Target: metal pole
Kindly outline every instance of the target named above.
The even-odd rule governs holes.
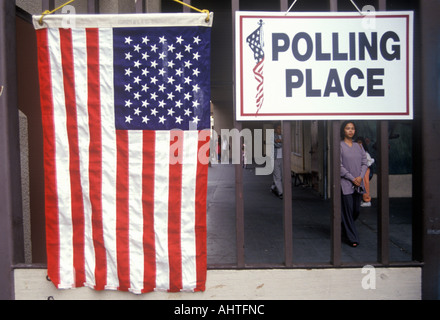
[[[99,0],[88,0],[87,4],[88,12],[88,13],[92,14],[99,13]]]
[[[440,58],[439,52],[440,24],[438,17],[440,10],[440,1],[420,0],[419,5],[420,36],[421,40],[420,52],[421,70],[421,82],[420,86],[421,102],[421,108],[420,112],[421,118],[420,129],[421,133],[420,146],[421,154],[419,154],[421,166],[420,170],[421,180],[421,187],[420,194],[421,204],[418,208],[419,214],[423,214],[422,238],[424,266],[422,270],[422,299],[440,299],[440,211],[438,207],[440,173],[439,169],[440,151],[438,144],[440,137],[439,125],[440,121],[440,98],[438,89]]]
[[[377,236],[377,249],[378,247],[377,255],[378,261],[385,265],[389,265],[389,156],[388,141],[389,143],[388,134],[388,121],[378,121],[377,126],[377,132],[379,153],[378,170],[378,208],[377,225],[378,229]],[[386,0],[379,0],[379,11],[386,11]]]
[[[332,237],[331,242],[331,261],[334,266],[339,266],[341,263],[341,202],[340,171],[340,121],[331,121],[332,130],[331,141],[331,146],[330,150],[331,154],[331,186],[332,206],[331,233]],[[337,0],[330,0],[330,11],[337,11]]]
[[[293,235],[292,214],[293,216],[292,207],[292,194],[291,163],[290,159],[291,155],[291,121],[282,121],[282,132],[283,142],[282,146],[283,154],[282,153],[283,161],[283,191],[284,225],[284,237],[285,265],[288,267],[293,265]],[[288,10],[288,0],[280,0],[280,10],[284,12]]]
[[[245,268],[245,253],[244,230],[244,209],[243,186],[243,169],[241,164],[235,164],[235,180],[236,224],[236,245],[237,267],[241,268]],[[239,0],[231,0],[232,28],[233,34],[235,34],[235,12],[239,10]],[[240,132],[242,128],[242,123],[235,120],[235,99],[233,105],[234,128]],[[240,145],[240,151],[241,149],[241,141],[233,141],[233,145],[238,142]],[[233,55],[235,58],[235,42],[233,45]],[[234,82],[235,84],[235,72],[233,72]],[[235,95],[235,85],[234,87],[234,97]]]
[[[330,153],[331,151],[331,185],[332,209],[331,230],[331,261],[334,266],[341,266],[341,207],[340,166],[340,121],[331,121],[332,129]]]
[[[290,158],[291,156],[291,121],[282,121],[282,146],[283,168],[283,193],[284,223],[284,239],[285,247],[284,245],[285,257],[285,265],[288,267],[293,265],[293,237],[292,214],[292,199],[291,164]]]
[[[377,242],[378,250],[377,254],[378,256],[378,261],[385,265],[389,265],[389,161],[388,138],[388,121],[379,121],[377,125],[377,131],[379,155],[378,168],[378,210],[377,223],[378,229],[377,236],[378,244]]]
[[[192,11],[191,10],[189,7],[185,6],[183,6],[183,12],[187,13]],[[191,0],[183,0],[183,2],[189,5],[191,5]]]
[[[42,11],[51,10],[53,10],[55,7],[55,0],[42,0]]]
[[[323,179],[323,196],[324,200],[328,200],[328,124],[327,126],[328,121],[324,119],[323,124],[323,168],[323,175],[322,173]]]

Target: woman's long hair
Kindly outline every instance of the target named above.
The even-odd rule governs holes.
[[[345,137],[344,129],[348,123],[352,123],[355,129],[355,136],[356,134],[356,125],[354,121],[350,120],[347,120],[343,122],[340,128],[340,136],[342,141]]]

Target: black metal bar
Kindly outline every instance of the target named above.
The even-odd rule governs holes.
[[[53,10],[55,7],[55,0],[42,0],[42,11],[51,10]]]
[[[145,13],[146,11],[146,7],[145,0],[139,0],[135,2],[135,7],[136,13]]]
[[[322,120],[322,129],[323,135],[322,133],[323,139],[322,137],[323,143],[323,163],[322,168],[323,172],[322,177],[323,175],[323,196],[324,200],[328,200],[328,148],[328,120],[324,120],[323,122]]]
[[[187,7],[188,6],[183,6],[183,12],[187,13],[190,12],[191,12],[191,8]],[[191,0],[183,0],[183,2],[189,5],[191,5]]]
[[[244,229],[244,209],[243,186],[243,169],[241,164],[235,164],[235,196],[236,208],[235,206],[236,214],[236,247],[237,263],[237,267],[241,268],[245,268],[245,252]],[[235,12],[239,10],[239,0],[231,0],[232,25],[232,29],[233,35],[235,32]],[[235,111],[236,109],[235,100],[234,98],[233,107],[234,127],[240,132],[242,128],[242,123],[235,120]],[[235,46],[235,42],[233,42],[233,53],[236,49]],[[235,70],[233,73],[234,81],[235,84]],[[233,89],[235,97],[235,85]],[[233,145],[238,142],[233,141]],[[233,56],[235,57],[235,53]]]
[[[243,194],[243,167],[241,163],[239,163],[234,165],[235,169],[235,191],[236,213],[236,244],[237,266],[241,268],[245,267],[245,244],[244,229],[245,231],[244,222],[244,199]],[[232,145],[240,144],[240,151],[241,149],[241,140],[239,135],[234,135],[233,138]],[[240,132],[242,130],[242,126],[241,122],[234,121],[234,128]]]
[[[330,162],[331,168],[330,173],[332,205],[331,224],[331,257],[330,257],[332,265],[337,266],[341,266],[341,199],[340,176],[340,121],[331,121],[331,133],[330,154],[331,158]],[[330,11],[335,12],[338,10],[338,4],[337,0],[329,0],[330,7]]]
[[[334,266],[332,264],[323,262],[309,262],[307,263],[295,263],[290,269],[334,269]],[[286,269],[285,264],[281,263],[253,263],[245,265],[248,269]],[[374,267],[382,267],[382,264],[373,261],[371,262],[364,262],[362,261],[358,262],[352,261],[354,262],[348,262],[341,265],[340,268],[363,268],[366,264],[370,265]],[[421,262],[415,261],[402,261],[400,262],[390,262],[389,267],[398,268],[418,267],[422,267],[425,265]],[[47,269],[47,264],[38,263],[26,264],[21,263],[13,265],[13,269]],[[238,269],[236,263],[225,263],[223,264],[217,263],[215,264],[209,264],[207,267],[208,270],[216,270],[225,269],[227,270]]]
[[[423,179],[422,175],[423,171],[422,167],[423,165],[422,156],[422,145],[421,141],[423,141],[422,126],[422,107],[414,108],[414,119],[412,122],[412,153],[413,157],[412,172],[412,259],[418,261],[423,261],[423,235],[424,231],[423,222],[424,217],[421,213],[421,205],[423,197]],[[422,95],[423,81],[421,81],[421,74],[422,62],[421,64],[422,49],[421,28],[419,23],[416,23],[414,33],[415,33],[414,42],[414,106],[422,106]]]
[[[379,121],[377,125],[378,148],[379,152],[378,171],[378,204],[377,227],[378,229],[377,236],[378,244],[377,242],[378,252],[377,250],[378,261],[385,265],[389,264],[389,172],[388,127],[388,121]]]
[[[288,269],[335,269],[333,264],[329,263],[321,262],[310,262],[306,263],[296,263]],[[366,265],[370,265],[374,267],[382,267],[384,266],[380,263],[372,261],[371,262],[361,261],[353,261],[351,262],[346,262],[337,267],[338,269],[347,268],[362,268]],[[277,263],[251,263],[246,265],[246,269],[286,269],[285,264]],[[394,262],[390,263],[388,267],[399,268],[418,267],[422,267],[425,265],[423,263],[414,261],[403,261],[399,262]],[[225,269],[238,269],[236,265],[232,264],[213,264],[208,266],[208,270]]]
[[[292,196],[291,161],[290,162],[291,154],[291,121],[282,121],[283,146],[282,144],[283,152],[283,185],[284,193],[283,197],[284,219],[284,242],[285,264],[286,267],[293,267],[293,233],[292,214],[293,216],[292,207]],[[288,0],[280,0],[280,11],[285,12],[288,8]]]
[[[335,266],[341,266],[341,207],[340,166],[340,121],[332,121],[331,124],[332,127],[330,151],[331,155],[331,179],[330,177],[331,185],[332,208],[331,222],[331,263]]]
[[[338,0],[329,0],[330,4],[330,11],[335,12],[338,10]]]
[[[421,47],[420,51],[421,71],[421,82],[420,86],[421,102],[421,137],[420,141],[421,149],[421,167],[420,172],[422,180],[421,191],[421,205],[418,209],[419,214],[423,214],[423,252],[424,266],[422,270],[422,299],[440,299],[440,280],[439,276],[440,264],[440,248],[439,244],[440,230],[440,212],[438,202],[440,195],[439,183],[440,175],[439,165],[440,159],[440,149],[438,143],[440,136],[439,126],[440,122],[440,100],[438,88],[438,68],[440,64],[440,58],[438,48],[438,39],[440,39],[440,21],[437,16],[440,11],[440,1],[420,0],[418,21],[420,25]]]
[[[0,258],[0,299],[7,300],[14,298],[14,285],[12,264],[24,261],[23,221],[21,199],[21,181],[18,108],[17,103],[16,41],[16,15],[15,1],[4,1],[0,7],[0,182]]]
[[[292,196],[291,161],[291,121],[282,121],[282,146],[283,168],[283,206],[284,210],[283,214],[284,218],[284,242],[285,264],[287,267],[291,267],[293,264],[293,239],[292,210]]]
[[[378,208],[377,225],[378,229],[377,236],[378,241],[377,246],[378,249],[377,254],[378,261],[385,265],[389,265],[389,195],[389,152],[388,145],[389,141],[388,136],[388,121],[379,121],[377,128],[377,135],[379,143],[378,148],[379,148],[378,179]],[[379,11],[386,11],[386,0],[379,0]]]
[[[99,0],[88,0],[87,5],[87,7],[88,13],[93,14],[99,13],[100,12],[99,7]]]

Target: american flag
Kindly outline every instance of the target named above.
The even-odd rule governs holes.
[[[264,22],[260,19],[258,28],[245,39],[253,52],[256,63],[253,69],[254,76],[257,81],[256,94],[256,101],[257,113],[261,108],[263,104],[264,100],[264,78],[263,74],[264,62],[264,56],[265,58],[263,47],[264,47],[263,36],[263,31],[262,27]]]
[[[199,21],[199,14],[185,14],[185,25],[178,25],[180,14],[168,18],[172,26],[155,26],[148,15],[120,15],[115,17],[136,24],[125,27],[96,27],[97,21],[108,17],[88,15],[77,28],[68,29],[50,26],[52,16],[44,18],[47,27],[38,28],[37,33],[42,115],[43,119],[47,258],[48,275],[57,288],[69,288],[87,286],[98,290],[109,289],[141,293],[153,291],[204,291],[206,278],[206,208],[207,166],[209,151],[209,131],[210,123],[210,27],[187,24],[188,15],[195,15]]]

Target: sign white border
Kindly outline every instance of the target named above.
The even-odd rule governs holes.
[[[346,12],[307,12],[297,13],[271,12],[251,12],[237,11],[235,23],[235,63],[236,95],[235,100],[237,121],[274,120],[336,120],[340,119],[367,120],[407,120],[413,118],[413,11],[376,12],[372,14],[362,15],[358,13]],[[319,98],[309,97],[297,105],[294,112],[286,111],[286,97],[279,98],[279,103],[274,103],[274,91],[278,90],[276,86],[285,90],[285,78],[278,77],[270,84],[264,93],[266,97],[271,94],[270,112],[262,107],[260,112],[255,105],[255,99],[256,91],[244,88],[249,86],[251,79],[249,67],[245,68],[245,64],[249,66],[253,56],[246,39],[250,35],[250,31],[257,28],[256,22],[261,19],[268,24],[276,21],[294,19],[304,22],[311,19],[314,23],[320,21],[341,21],[342,26],[350,24],[343,21],[358,21],[362,23],[367,23],[364,19],[374,19],[378,19],[382,22],[393,21],[388,19],[403,19],[405,26],[405,39],[401,39],[401,51],[405,70],[389,76],[394,82],[405,83],[398,88],[401,97],[396,110],[396,103],[392,108],[383,103],[380,107],[374,102],[379,100],[370,98],[366,103],[366,99],[358,98],[346,99],[340,106],[328,108],[311,108],[304,102],[312,102],[319,105]],[[300,31],[308,31],[303,29],[298,31],[284,30],[286,34],[292,35]],[[270,48],[265,50],[265,54],[271,58]],[[361,101],[363,107],[360,112],[358,105]],[[267,85],[271,78],[266,78],[264,84]],[[247,105],[251,100],[253,104],[252,109]],[[252,79],[254,88],[256,87],[256,79]],[[265,69],[265,73],[271,73],[269,64],[269,70]],[[401,72],[404,79],[398,76]],[[252,22],[251,27],[245,25]],[[271,91],[270,85],[276,90]],[[332,64],[333,60],[327,63]]]

